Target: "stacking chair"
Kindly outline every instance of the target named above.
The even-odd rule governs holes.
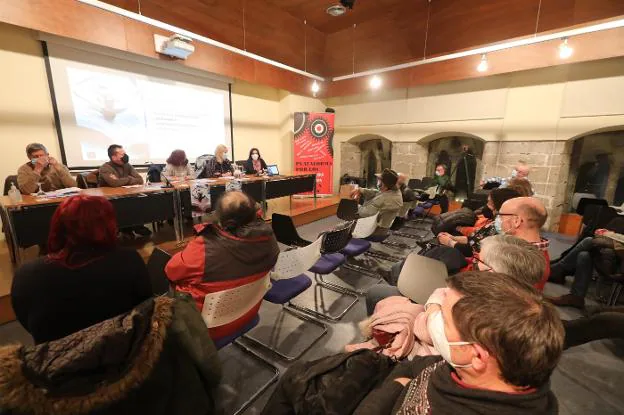
[[[308,308],[291,302],[290,306],[298,310],[318,317],[336,321],[340,320],[358,301],[358,296],[352,292],[342,287],[327,285],[323,278],[324,275],[331,274],[346,261],[345,256],[340,252],[348,243],[351,237],[355,223],[351,221],[343,224],[335,229],[324,233],[322,236],[321,258],[308,270],[314,274],[316,283],[315,288],[315,309]],[[325,313],[319,310],[318,301],[324,308],[323,288],[325,288],[352,299],[345,308],[335,314]]]
[[[151,283],[152,291],[155,296],[159,296],[168,293],[170,287],[170,283],[165,273],[165,267],[171,258],[171,255],[167,252],[159,248],[155,248],[149,258],[147,264],[147,268]]]
[[[303,247],[309,245],[311,242],[300,237],[293,222],[291,217],[273,212],[272,217],[272,226],[274,234],[278,242],[291,247]]]
[[[271,275],[272,286],[265,296],[263,300],[283,306],[279,321],[274,326],[270,334],[272,339],[268,342],[261,339],[259,335],[254,336],[254,330],[246,333],[243,337],[277,354],[288,361],[297,359],[318,341],[327,331],[327,327],[325,323],[303,314],[287,306],[291,299],[296,297],[312,285],[311,279],[304,273],[309,269],[321,258],[322,237],[307,246],[281,252]],[[285,312],[303,321],[308,322],[320,328],[320,333],[314,337],[312,341],[297,354],[293,356],[273,345],[277,340]],[[305,331],[310,334],[310,329]]]
[[[420,179],[410,179],[407,184],[408,188],[412,189],[413,190],[417,190],[422,189],[422,180]]]
[[[402,295],[419,304],[425,304],[429,297],[435,289],[446,287],[446,280],[448,273],[446,266],[440,261],[419,255],[416,253],[411,253],[407,257],[403,267],[398,278],[397,287],[399,291]]]
[[[250,312],[262,299],[270,284],[268,275],[252,283],[231,289],[210,293],[205,296],[204,304],[201,315],[204,321],[209,329],[222,326],[236,320]],[[280,370],[260,355],[241,343],[237,339],[257,325],[260,317],[256,314],[252,320],[237,331],[227,336],[214,339],[215,347],[219,349],[233,343],[254,359],[260,361],[272,371],[272,377],[255,392],[234,414],[240,414],[256,399],[278,379]]]

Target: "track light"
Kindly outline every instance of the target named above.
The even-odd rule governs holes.
[[[559,57],[562,59],[567,59],[572,56],[573,52],[573,48],[568,45],[568,38],[564,38],[562,42],[559,47]]]
[[[370,87],[373,89],[377,89],[381,87],[382,83],[382,81],[380,77],[376,75],[374,75],[370,80]]]
[[[315,79],[311,86],[311,90],[313,94],[313,95],[315,98],[317,94],[320,90],[320,86],[316,80]]]
[[[486,54],[483,54],[481,58],[481,60],[477,67],[477,71],[480,72],[486,72],[488,69],[488,62]]]

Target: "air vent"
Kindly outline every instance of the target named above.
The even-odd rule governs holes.
[[[339,4],[328,7],[325,11],[330,15],[335,17],[343,15],[346,11],[345,7]]]

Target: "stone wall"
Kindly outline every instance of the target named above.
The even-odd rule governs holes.
[[[340,175],[342,176],[346,174],[357,177],[361,174],[362,167],[361,166],[361,152],[360,148],[357,144],[353,144],[348,142],[342,142],[341,145],[340,170]]]
[[[429,152],[427,144],[422,144],[411,142],[401,142],[399,143],[395,143],[392,147],[391,165],[394,170],[405,174],[412,178],[420,178],[426,175],[427,169],[428,154]]]
[[[560,216],[568,202],[568,179],[570,168],[570,162],[573,143],[560,141],[544,141],[540,142],[487,142],[484,149],[483,162],[483,177],[499,176],[508,177],[518,160],[524,160],[532,169],[529,177],[535,192],[535,196],[542,200],[548,211],[549,215],[545,228],[554,231],[558,230]]]

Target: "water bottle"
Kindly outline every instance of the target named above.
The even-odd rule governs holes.
[[[8,195],[12,203],[21,203],[23,200],[21,193],[17,188],[15,184],[16,183],[12,183],[10,189],[8,193]]]

